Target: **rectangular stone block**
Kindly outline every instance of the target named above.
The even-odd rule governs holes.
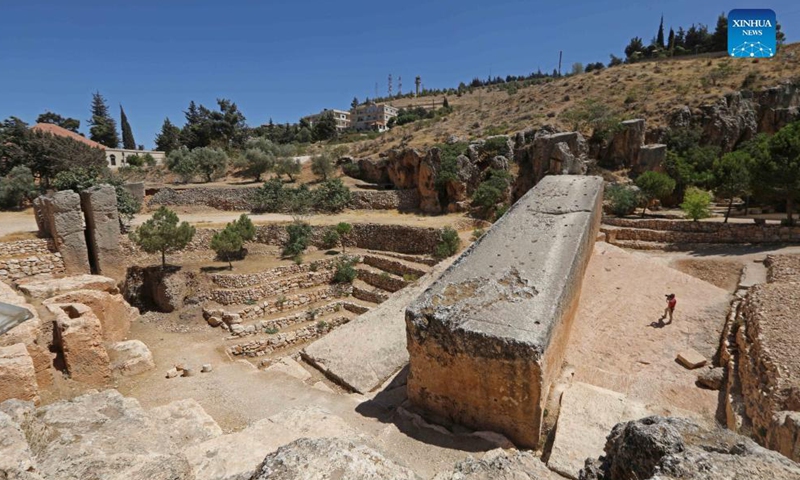
[[[65,268],[68,274],[92,273],[87,252],[87,246],[84,229],[84,217],[81,207],[80,195],[70,190],[56,192],[49,200],[49,208],[45,208],[50,214],[50,218],[46,220],[50,227],[50,233],[55,242],[57,250],[61,253]]]
[[[125,271],[119,246],[120,226],[115,187],[108,185],[98,185],[81,192],[80,197],[89,235],[88,254],[94,266],[94,273],[112,277],[119,280],[123,278]]]
[[[515,204],[504,217],[473,245],[426,291],[405,311],[410,365],[407,394],[413,404],[432,413],[477,430],[492,430],[503,434],[521,447],[536,448],[539,442],[542,413],[551,384],[558,376],[580,292],[583,276],[599,228],[603,186],[601,177],[567,176],[546,177]]]
[[[67,370],[71,378],[76,381],[93,385],[104,385],[111,376],[110,359],[103,345],[102,329],[100,321],[90,308],[82,304],[61,305],[62,312],[58,312],[56,316],[57,344],[62,352]]]
[[[0,347],[0,402],[14,398],[38,403],[39,399],[38,387],[34,365],[26,347],[22,342],[6,347]]]

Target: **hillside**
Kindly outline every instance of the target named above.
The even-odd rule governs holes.
[[[449,96],[448,101],[455,111],[446,117],[419,121],[396,128],[374,140],[362,141],[353,145],[352,154],[359,156],[374,155],[398,146],[425,147],[445,141],[451,134],[466,139],[476,139],[495,134],[506,134],[547,124],[569,131],[574,127],[564,119],[563,113],[589,99],[600,101],[621,118],[646,118],[649,128],[666,125],[670,114],[679,106],[695,107],[712,102],[727,93],[745,88],[756,90],[777,85],[781,82],[800,77],[800,43],[785,45],[774,59],[735,59],[724,56],[681,57],[623,65],[528,86],[509,92],[504,85],[477,88],[461,96]],[[441,105],[443,97],[403,98],[391,103],[398,107]]]

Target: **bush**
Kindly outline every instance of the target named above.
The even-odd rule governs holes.
[[[284,187],[283,183],[280,179],[274,178],[264,183],[255,194],[253,211],[258,212],[268,212],[272,213],[285,211],[288,201],[288,197],[291,193]]]
[[[667,175],[659,172],[647,171],[638,177],[636,181],[636,186],[641,190],[641,196],[644,201],[642,216],[644,217],[645,212],[648,206],[656,199],[663,199],[670,195],[674,190],[676,185],[675,181]]]
[[[492,208],[506,197],[508,188],[512,179],[511,175],[508,171],[490,169],[486,180],[480,183],[473,196],[473,204],[488,210]]]
[[[22,166],[17,166],[10,170],[8,175],[0,180],[0,205],[4,208],[13,208],[20,207],[24,201],[32,199],[37,194],[37,190],[32,172],[28,167]]]
[[[166,161],[168,169],[172,172],[180,176],[181,180],[185,183],[191,181],[197,172],[197,166],[193,158],[189,149],[185,146],[181,146],[168,154]]]
[[[327,249],[331,249],[337,246],[340,241],[340,237],[335,228],[336,227],[331,227],[324,232],[322,239],[322,243],[323,247]]]
[[[505,214],[511,206],[504,204],[499,207],[495,213],[494,222],[496,222],[505,215]]]
[[[354,266],[359,262],[356,258],[350,257],[345,257],[337,261],[336,267],[333,279],[334,283],[352,283],[357,277],[358,273]]]
[[[348,176],[354,178],[360,178],[361,174],[360,168],[358,164],[352,163],[348,163],[350,164],[345,164],[342,168],[343,172]]]
[[[283,255],[289,257],[296,257],[301,255],[309,245],[312,230],[309,224],[302,222],[294,222],[286,226],[286,228],[289,238],[283,250]]]
[[[485,233],[485,230],[481,228],[475,228],[472,233],[471,237],[472,241],[476,241],[482,237]]]
[[[328,179],[335,171],[333,155],[332,152],[326,150],[318,155],[313,157],[311,161],[311,169],[313,174],[317,176],[323,181],[327,181]]]
[[[456,230],[450,227],[444,227],[440,233],[440,242],[436,247],[434,253],[434,257],[441,259],[449,257],[457,253],[460,247],[461,243],[460,239]]]
[[[492,158],[496,156],[503,156],[507,157],[511,154],[508,144],[508,137],[504,136],[498,136],[487,139],[484,143],[481,150],[484,156],[488,158]]]
[[[685,193],[683,202],[680,206],[687,216],[694,221],[712,216],[711,215],[709,208],[712,198],[711,194],[708,192],[695,187],[690,187]]]
[[[323,182],[313,193],[313,203],[316,210],[326,212],[339,212],[345,209],[349,204],[351,200],[351,194],[349,188],[339,179],[332,179]]]
[[[611,185],[606,190],[605,194],[610,203],[610,209],[613,214],[620,217],[632,214],[640,202],[639,194],[637,190],[629,186],[619,185]]]
[[[138,154],[135,154],[125,157],[125,162],[129,165],[135,167],[142,167],[145,163],[143,158],[139,155]]]
[[[229,263],[229,269],[232,269],[231,259],[242,251],[244,241],[240,233],[237,228],[235,223],[228,223],[223,230],[213,235],[210,243],[210,247],[217,255],[221,259]]]

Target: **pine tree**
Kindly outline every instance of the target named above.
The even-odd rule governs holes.
[[[672,52],[674,48],[675,44],[675,34],[674,29],[670,28],[668,39],[668,44],[667,46],[669,51]]]
[[[109,114],[108,107],[104,98],[99,92],[93,94],[91,111],[93,117],[88,121],[91,126],[90,131],[90,139],[111,148],[117,148],[120,142],[116,127],[116,123]]]
[[[724,12],[719,15],[714,33],[712,35],[711,44],[711,51],[727,51],[727,38],[728,30],[727,32],[728,20]]]
[[[662,14],[659,27],[656,39],[657,46],[662,49],[665,49],[664,35],[663,16]]]
[[[162,125],[161,132],[156,136],[155,140],[156,150],[165,152],[167,154],[181,146],[180,135],[181,132],[179,128],[170,122],[169,118],[166,118]]]
[[[136,150],[136,143],[134,139],[131,127],[129,123],[126,115],[121,104],[120,106],[120,118],[121,116],[120,124],[122,132],[122,138],[123,148],[125,149]]]
[[[354,97],[351,103],[351,108],[354,109],[359,105],[359,103],[357,97]]]

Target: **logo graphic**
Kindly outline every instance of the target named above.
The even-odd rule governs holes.
[[[774,11],[770,9],[733,9],[728,16],[728,51],[730,56],[745,58],[766,58],[773,57],[776,52],[776,16]]]

